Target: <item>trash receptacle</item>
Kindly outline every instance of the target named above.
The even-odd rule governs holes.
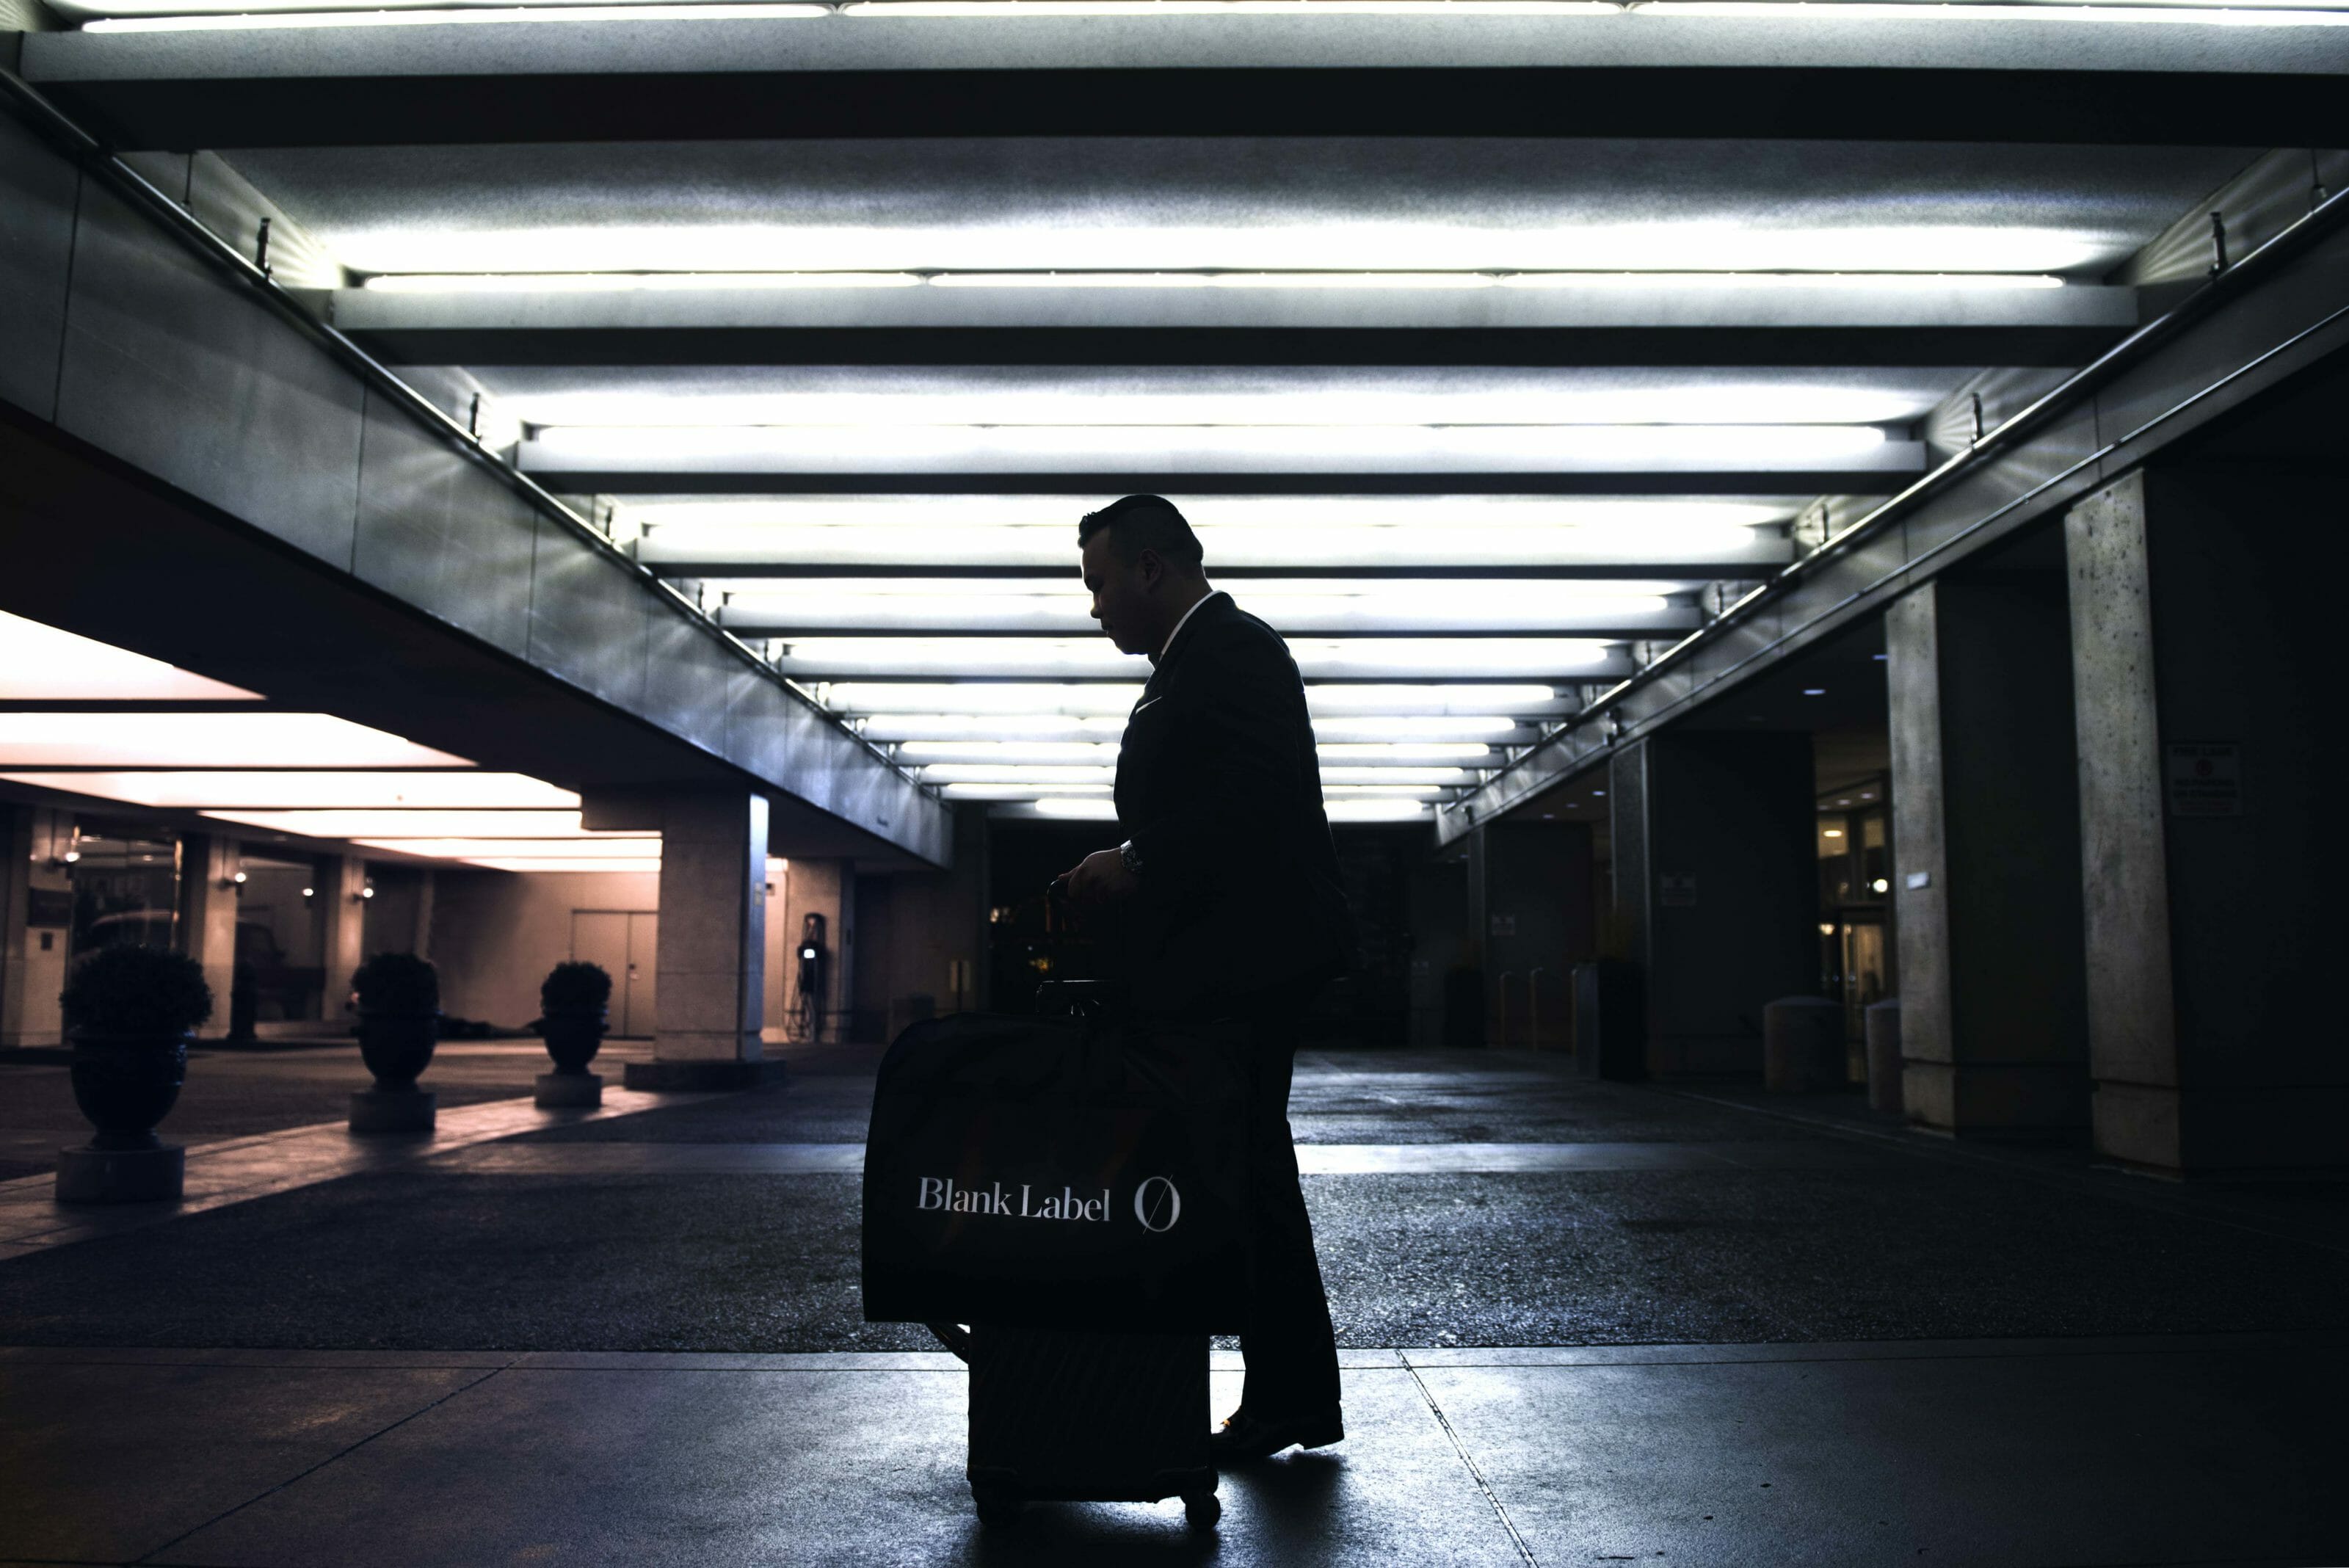
[[[1842,1007],[1820,996],[1797,996],[1773,1001],[1764,1008],[1764,1088],[1773,1093],[1822,1092],[1844,1087],[1847,1084]]]

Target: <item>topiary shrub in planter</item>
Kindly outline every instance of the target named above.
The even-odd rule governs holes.
[[[545,1046],[559,1074],[582,1074],[596,1054],[607,1025],[609,1001],[613,984],[610,975],[597,964],[585,961],[568,961],[556,965],[543,981],[541,1029]]]
[[[355,973],[352,983],[358,999],[360,1052],[380,1091],[410,1090],[430,1059],[437,1041],[440,1014],[437,972],[432,964],[412,953],[382,952],[367,960]]]
[[[150,946],[103,948],[77,965],[60,998],[73,1050],[70,1077],[78,1106],[97,1129],[90,1147],[113,1150],[153,1149],[159,1147],[153,1129],[175,1104],[184,1079],[188,1036],[212,1013],[212,998],[199,964],[186,955]]]

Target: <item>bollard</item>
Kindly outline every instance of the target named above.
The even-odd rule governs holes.
[[[1829,1091],[1842,1087],[1847,1083],[1842,1008],[1836,1002],[1816,996],[1797,996],[1774,1001],[1764,1007],[1764,1088],[1771,1093],[1798,1093]]]
[[[1897,998],[1878,1002],[1865,1008],[1865,1024],[1868,1099],[1871,1110],[1898,1116],[1903,1113],[1900,1003]]]

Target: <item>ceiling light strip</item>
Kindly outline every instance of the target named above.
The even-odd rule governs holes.
[[[1289,271],[936,271],[383,273],[364,279],[359,286],[367,292],[419,295],[536,295],[616,292],[754,292],[929,287],[979,289],[1472,290],[1495,287],[1545,290],[1713,290],[1795,288],[1930,292],[2062,288],[2064,278],[2043,273],[1857,271],[1373,271],[1303,269]]]

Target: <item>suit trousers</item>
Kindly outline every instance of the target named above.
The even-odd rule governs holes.
[[[1340,1380],[1333,1329],[1287,1117],[1295,1052],[1294,1019],[1274,1016],[1258,1023],[1251,1031],[1253,1115],[1250,1140],[1254,1212],[1255,1282],[1241,1345],[1247,1369],[1241,1403],[1255,1418],[1279,1420],[1338,1410]]]

